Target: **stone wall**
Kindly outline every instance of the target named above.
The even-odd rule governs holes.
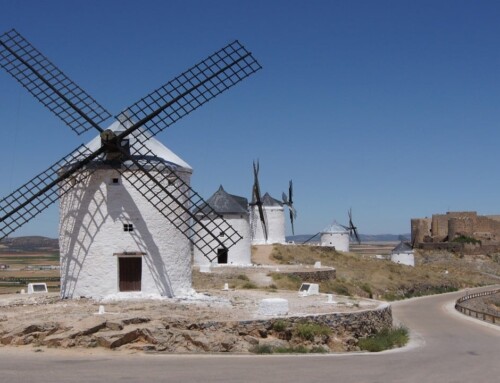
[[[420,243],[424,242],[426,237],[431,237],[431,224],[432,220],[429,218],[417,218],[415,219],[411,219],[411,243]]]
[[[447,246],[442,243],[448,243],[460,236],[466,236],[480,240],[483,246],[496,246],[497,250],[500,249],[500,216],[478,216],[476,212],[448,212],[445,214],[433,214],[429,231],[428,228],[429,218],[416,218],[411,220],[412,241],[417,244],[418,247],[428,249],[443,249],[448,246],[454,251],[459,249],[454,245]]]
[[[166,316],[160,320],[142,316],[110,317],[91,315],[70,325],[66,323],[50,321],[32,322],[28,324],[13,324],[9,329],[0,327],[0,343],[4,345],[27,345],[68,348],[73,347],[101,347],[113,349],[130,349],[157,352],[183,353],[188,352],[252,352],[257,347],[266,346],[272,349],[278,347],[288,348],[303,347],[309,350],[321,348],[325,351],[350,351],[357,350],[358,339],[374,334],[384,328],[392,326],[392,312],[390,304],[381,304],[378,308],[369,310],[301,316],[273,317],[266,319],[238,321],[199,321]],[[300,326],[319,325],[320,330],[328,326],[330,333],[310,332],[311,336],[305,337],[299,332]]]

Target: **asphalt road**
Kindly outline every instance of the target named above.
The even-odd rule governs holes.
[[[291,355],[252,356],[234,355],[201,356],[185,355],[121,355],[96,351],[95,355],[73,353],[24,351],[5,347],[0,349],[0,383],[57,382],[102,382],[106,383],[121,382],[286,382],[339,382],[343,383],[390,382],[449,383],[453,382],[488,383],[500,382],[500,326],[486,325],[456,313],[452,308],[454,300],[464,293],[453,293],[442,295],[415,299],[394,303],[393,308],[394,318],[411,328],[412,340],[410,345],[401,350],[393,350],[377,354]]]

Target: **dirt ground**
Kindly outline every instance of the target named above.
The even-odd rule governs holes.
[[[372,300],[337,296],[331,298],[334,302],[329,302],[328,296],[324,294],[302,297],[297,292],[285,291],[270,292],[259,290],[211,290],[180,298],[160,298],[154,299],[126,293],[122,297],[118,294],[109,299],[98,301],[90,299],[61,300],[56,293],[24,295],[18,294],[8,294],[0,296],[0,327],[4,327],[9,323],[13,323],[17,326],[27,325],[39,321],[65,321],[72,322],[80,320],[87,316],[98,315],[100,306],[104,308],[104,317],[111,319],[121,319],[140,316],[146,316],[151,319],[157,319],[167,317],[171,319],[188,320],[193,322],[204,321],[224,321],[262,319],[267,316],[259,313],[259,306],[262,299],[275,298],[282,298],[288,300],[289,309],[288,316],[296,316],[337,312],[356,311],[377,307],[380,303]]]

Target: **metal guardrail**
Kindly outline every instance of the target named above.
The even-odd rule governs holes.
[[[458,311],[466,315],[472,316],[478,319],[495,324],[497,323],[500,324],[500,315],[497,315],[480,311],[474,310],[463,306],[461,303],[468,300],[476,298],[495,294],[500,293],[500,289],[476,293],[470,294],[460,298],[456,301],[455,308]]]

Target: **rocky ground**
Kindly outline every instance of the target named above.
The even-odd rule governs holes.
[[[118,350],[130,350],[176,352],[246,352],[262,344],[271,344],[292,347],[304,343],[304,339],[298,339],[292,330],[274,328],[268,316],[259,311],[260,300],[268,298],[283,298],[288,300],[289,308],[288,314],[277,317],[282,320],[293,317],[304,317],[332,313],[354,312],[375,308],[381,303],[371,300],[335,296],[332,303],[325,294],[300,298],[297,292],[284,291],[238,290],[227,291],[213,290],[180,299],[138,299],[128,295],[126,300],[118,300],[118,296],[100,302],[88,299],[62,300],[55,294],[26,295],[16,294],[0,296],[0,344],[5,345],[30,345],[34,347],[58,347],[62,348],[83,347],[101,347]],[[356,348],[351,334],[324,334],[315,338],[308,339],[307,344],[312,347],[321,345],[327,351],[339,351]]]

